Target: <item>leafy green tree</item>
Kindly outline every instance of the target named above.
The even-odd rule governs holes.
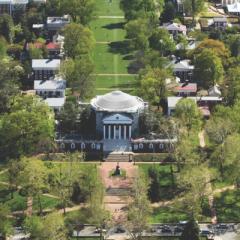
[[[65,38],[64,43],[64,50],[68,57],[74,58],[80,56],[78,55],[83,55],[90,54],[94,46],[95,42],[93,35],[89,28],[85,27],[80,24],[72,23],[71,23],[64,27],[64,34]]]
[[[163,190],[162,188],[161,190],[160,176],[159,172],[156,168],[152,167],[150,168],[149,169],[148,174],[151,180],[151,182],[149,186],[148,195],[152,203],[153,202],[159,202],[161,199],[161,193]]]
[[[164,1],[160,0],[155,0],[157,1],[151,0],[130,0],[132,1],[125,0],[121,0],[120,2],[120,6],[124,12],[125,13],[125,17],[129,22],[129,20],[133,20],[139,18],[147,18],[155,22],[160,15],[163,9],[164,3]]]
[[[37,216],[33,216],[26,218],[24,224],[24,228],[27,233],[30,233],[31,239],[36,240],[43,240],[47,239],[56,240],[66,240],[67,238],[66,234],[66,230],[63,216],[57,213],[53,212],[48,215],[44,218],[42,218]]]
[[[176,8],[173,2],[171,1],[165,1],[165,3],[163,11],[161,15],[161,21],[164,22],[169,22],[173,20],[174,18],[175,20],[176,14]]]
[[[203,0],[185,0],[183,1],[184,9],[185,13],[188,15],[192,16],[193,18],[193,23],[195,20],[195,18],[202,10],[203,12],[204,6],[205,1]]]
[[[6,57],[7,49],[7,43],[4,37],[0,37],[0,56],[3,60],[4,57]]]
[[[97,7],[96,6],[96,1],[92,0],[58,0],[59,2],[58,6],[59,6],[60,11],[64,14],[70,14],[74,22],[77,22],[82,24],[85,25],[89,24],[91,20],[95,19]]]
[[[13,224],[9,217],[10,213],[10,212],[9,208],[5,205],[1,203],[0,204],[0,220],[1,218],[0,225],[0,233],[2,234],[3,240],[7,239],[7,238],[12,232],[13,228]]]
[[[69,59],[65,61],[63,65],[61,70],[67,81],[68,86],[71,88],[73,93],[75,92],[78,93],[81,99],[84,99],[88,97],[92,96],[93,91],[94,87],[95,78],[93,74],[94,68],[94,66],[91,59],[90,59],[88,55],[84,56],[80,57],[82,58],[77,58],[74,60]]]
[[[151,213],[151,207],[150,202],[147,195],[148,189],[148,183],[143,175],[139,173],[140,174],[136,176],[133,186],[133,201],[129,204],[128,211],[128,220],[126,223],[126,227],[129,231],[132,238],[136,240],[143,239],[143,231],[147,229],[148,227],[148,219]]]
[[[187,223],[184,228],[184,230],[181,237],[180,236],[180,240],[200,240],[200,230],[198,225],[195,219],[194,218],[190,218],[190,219]]]
[[[177,103],[175,111],[175,117],[179,120],[181,125],[185,127],[189,131],[192,129],[200,129],[201,125],[201,114],[196,103],[191,99],[183,98],[185,99],[182,99]]]
[[[54,115],[52,111],[40,98],[31,96],[17,96],[11,99],[11,111],[3,115],[1,119],[0,136],[1,136],[0,145],[0,153],[2,158],[17,158],[22,155],[29,155],[40,152],[44,151],[46,146],[52,143],[54,134]]]
[[[232,105],[238,101],[240,100],[240,67],[236,66],[238,67],[229,68],[226,75],[227,79],[228,86],[227,91],[227,99],[229,104]]]
[[[16,65],[12,62],[8,62],[0,61],[0,113],[2,114],[9,111],[11,107],[11,101],[12,97],[19,93],[19,85],[18,81],[20,77],[20,71],[22,70],[21,66]]]
[[[166,29],[160,28],[158,28],[154,30],[149,40],[150,42],[150,47],[160,52],[162,56],[165,56],[171,54],[175,49],[175,43]]]
[[[131,40],[131,42],[130,43],[132,48],[138,50],[146,50],[149,46],[149,40],[148,40],[151,34],[151,28],[150,24],[148,20],[143,18],[137,18],[139,19],[132,20],[128,22],[125,26],[125,29],[127,33],[126,36],[126,38]]]
[[[36,197],[37,199],[40,215],[42,212],[41,194],[43,193],[43,190],[48,188],[47,179],[47,169],[42,161],[34,158],[24,158],[20,160],[23,167],[21,171],[19,173],[19,182],[21,186],[26,192],[29,197]]]
[[[194,64],[195,67],[193,76],[195,81],[199,84],[200,87],[204,88],[208,88],[218,83],[218,84],[222,82],[223,78],[224,72],[223,66],[221,60],[213,50],[208,49],[204,49],[201,53],[197,55]]]
[[[141,92],[146,99],[153,103],[158,105],[158,107],[163,106],[164,102],[166,99],[168,92],[168,88],[166,83],[166,79],[171,79],[173,78],[169,69],[163,68],[164,69],[156,68],[147,68],[145,73],[141,76],[140,75],[140,80]]]
[[[198,165],[189,164],[183,168],[180,173],[178,181],[179,187],[185,191],[182,194],[182,199],[179,199],[181,208],[182,209],[187,213],[189,217],[192,217],[197,218],[200,213],[205,199],[208,193],[206,190],[207,189],[207,185],[212,179],[212,174],[208,166],[202,164]]]
[[[3,37],[10,43],[12,43],[14,39],[14,25],[13,20],[11,16],[7,14],[4,14],[0,16],[0,32]]]

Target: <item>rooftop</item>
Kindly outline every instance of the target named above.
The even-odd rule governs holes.
[[[114,112],[121,112],[128,111],[133,112],[144,108],[145,104],[143,100],[141,98],[134,96],[128,94],[121,91],[114,91],[104,95],[98,96],[91,100],[91,104],[96,110]]]
[[[195,83],[180,83],[179,86],[178,85],[175,89],[176,92],[197,92],[197,84]]]
[[[45,69],[48,70],[48,69],[52,70],[56,70],[60,68],[60,59],[33,59],[32,62],[32,68],[35,70],[41,69]]]
[[[34,83],[34,90],[64,90],[66,87],[66,80],[49,80],[45,81],[41,80],[35,80]]]
[[[59,108],[63,107],[63,106],[65,102],[65,98],[48,98],[46,100],[45,98],[45,102],[49,105],[47,106],[54,108]]]

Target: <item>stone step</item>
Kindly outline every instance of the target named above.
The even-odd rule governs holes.
[[[104,161],[111,162],[129,162],[129,155],[127,154],[109,154],[104,156]]]
[[[107,189],[106,190],[106,195],[109,196],[130,196],[132,191],[131,188],[109,188]]]

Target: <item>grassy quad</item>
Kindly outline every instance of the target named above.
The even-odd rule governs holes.
[[[94,20],[90,25],[90,27],[94,34],[96,40],[96,44],[95,48],[93,52],[93,59],[95,64],[96,80],[96,90],[95,94],[103,94],[110,91],[114,90],[119,89],[126,92],[130,92],[134,88],[135,80],[135,75],[129,75],[132,69],[129,69],[129,65],[132,58],[132,53],[128,50],[127,46],[128,44],[125,38],[126,33],[124,29],[125,19],[124,21],[123,15],[124,15],[120,8],[119,4],[120,0],[98,0],[98,14],[100,17]]]

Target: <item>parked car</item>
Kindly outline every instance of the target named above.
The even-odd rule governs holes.
[[[206,237],[213,234],[213,232],[209,230],[201,230],[200,233],[201,236],[205,236]]]

